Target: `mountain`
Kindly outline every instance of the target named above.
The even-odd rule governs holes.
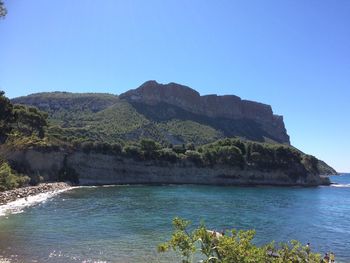
[[[273,113],[271,106],[257,102],[245,100],[233,95],[220,96],[216,95],[208,95],[202,96],[196,91],[186,86],[174,83],[160,84],[155,81],[147,81],[139,87],[119,95],[95,93],[78,93],[59,92],[39,93],[13,99],[13,103],[35,106],[49,114],[50,129],[49,133],[54,136],[62,136],[73,141],[78,139],[111,142],[122,140],[132,141],[142,138],[150,138],[162,143],[180,144],[193,143],[197,145],[203,144],[227,137],[238,137],[261,142],[275,142],[289,145],[290,141],[282,117]]]
[[[219,96],[215,95],[201,96],[197,91],[177,83],[161,84],[150,80],[137,88],[118,95],[99,93],[81,93],[53,92],[39,93],[13,99],[12,111],[13,123],[8,124],[9,132],[3,145],[0,145],[0,155],[5,162],[4,167],[11,167],[15,173],[28,175],[31,181],[62,181],[69,180],[74,183],[90,184],[131,183],[187,183],[237,185],[296,185],[311,186],[330,183],[329,179],[320,175],[337,173],[331,167],[313,156],[306,154],[291,146],[282,117],[273,113],[271,106],[256,102],[244,100],[234,95]],[[31,107],[27,107],[19,104],[38,107],[41,111]],[[45,120],[48,114],[48,126]]]

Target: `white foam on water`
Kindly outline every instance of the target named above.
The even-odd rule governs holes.
[[[77,186],[77,188],[103,188],[114,187],[118,187],[131,186],[127,184],[120,185],[118,184],[107,184],[105,185],[87,185]]]
[[[0,206],[0,216],[5,216],[5,215],[22,213],[24,210],[24,208],[28,207],[33,206],[39,203],[44,202],[48,199],[53,197],[61,193],[74,188],[75,187],[69,187],[69,188],[57,190],[49,191],[51,192],[39,193],[39,194],[22,198],[16,200]]]
[[[331,184],[331,187],[348,188],[350,188],[350,184]]]
[[[90,186],[89,185],[87,186],[78,186],[75,188],[96,188],[100,186],[92,186],[94,185]]]

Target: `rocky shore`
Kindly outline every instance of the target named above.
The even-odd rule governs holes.
[[[70,187],[72,186],[67,183],[62,182],[59,182],[55,183],[43,183],[36,186],[30,186],[16,189],[2,192],[0,192],[0,205],[4,205],[8,203],[16,200],[20,198],[24,198],[35,195],[48,192],[62,190]]]
[[[0,254],[0,263],[11,263],[11,260],[6,258],[3,258]]]

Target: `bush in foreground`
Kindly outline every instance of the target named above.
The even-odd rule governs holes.
[[[174,231],[170,240],[167,242],[158,246],[158,252],[165,252],[171,249],[180,253],[183,263],[189,263],[198,258],[203,259],[199,262],[208,263],[250,263],[254,262],[259,263],[280,263],[284,262],[313,263],[319,263],[322,255],[311,252],[309,247],[302,246],[300,242],[293,240],[287,243],[282,243],[276,246],[273,242],[260,247],[253,244],[252,241],[255,235],[255,230],[241,231],[234,230],[228,231],[223,235],[220,233],[214,233],[206,228],[203,224],[192,232],[188,230],[190,222],[176,217],[173,221]]]

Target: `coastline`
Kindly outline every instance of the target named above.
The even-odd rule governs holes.
[[[51,183],[42,183],[36,186],[28,186],[0,192],[0,208],[10,203],[15,202],[21,199],[27,200],[29,196],[30,197],[36,196],[41,194],[52,193],[57,193],[74,188],[70,183],[66,182],[55,182]],[[193,182],[135,182],[129,182],[109,181],[87,180],[82,179],[82,182],[77,186],[79,187],[83,186],[88,187],[99,187],[97,186],[108,187],[118,185],[167,185],[171,184],[182,185],[192,184],[194,185],[237,186],[239,187],[244,186],[250,186],[257,187],[261,186],[294,187],[298,186],[305,187],[320,186],[318,185],[301,185],[297,183],[293,184],[277,183],[257,183],[251,182],[247,183],[241,182],[230,184],[224,184]],[[322,181],[328,181],[321,184],[319,184],[324,186],[337,185],[337,183],[332,183],[327,180],[330,176],[321,176]]]
[[[31,206],[44,201],[62,192],[69,190],[73,188],[70,184],[61,182],[57,182],[55,183],[43,183],[36,186],[32,186],[14,189],[8,191],[0,192],[0,216],[4,216],[8,214],[21,213],[25,207]],[[1,257],[0,260],[1,263]]]
[[[300,162],[281,167],[260,168],[253,165],[249,165],[242,167],[223,163],[205,164],[197,163],[186,157],[171,161],[167,159],[144,159],[127,155],[108,152],[70,148],[48,149],[33,148],[27,149],[18,149],[9,147],[0,147],[0,152],[10,161],[16,163],[25,163],[29,178],[39,173],[45,181],[69,180],[81,185],[131,184],[194,184],[217,185],[237,185],[241,186],[252,185],[299,186],[317,186],[330,184],[328,177],[320,176],[328,173],[325,171],[316,172],[308,171]],[[65,171],[65,178],[60,177],[59,171]]]
[[[51,194],[53,195],[73,188],[72,184],[65,182],[54,182],[52,183],[42,183],[36,186],[30,186],[22,187],[2,192],[0,192],[0,214],[3,207],[18,201],[23,200],[23,202],[27,202],[28,198],[42,195],[47,194]],[[108,182],[91,181],[83,179],[81,184],[77,187],[83,187],[81,186],[90,187],[109,187],[119,185],[170,185],[168,184],[185,185],[191,184],[196,185],[218,185],[222,186],[225,184],[199,183],[178,183],[174,182],[164,183],[165,182],[155,183],[150,182],[144,183],[136,183],[114,182]],[[239,186],[237,187],[248,186],[258,187],[260,186],[295,187],[297,186],[306,187],[308,186],[296,184],[268,184],[270,183],[265,184],[257,183],[258,184],[250,183],[246,184],[242,183],[237,183],[235,184],[226,184],[226,186]],[[327,186],[334,185],[334,183],[330,183],[328,184],[322,184]]]
[[[66,189],[71,188],[71,185],[67,183],[63,182],[57,182],[53,183],[43,183],[36,186],[30,186],[18,188],[11,190],[0,192],[0,206],[5,205],[9,203],[17,200],[21,198],[27,198],[31,196],[32,196],[49,192],[57,191]]]

